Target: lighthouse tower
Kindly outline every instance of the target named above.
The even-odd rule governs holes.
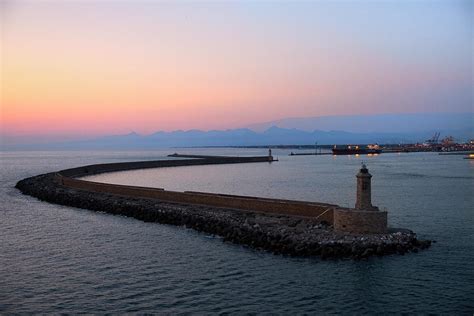
[[[269,148],[268,153],[268,161],[271,162],[273,161],[272,151],[271,148]]]
[[[333,213],[334,219],[334,230],[347,233],[360,234],[374,233],[376,234],[385,233],[387,230],[387,211],[380,211],[377,207],[372,205],[371,200],[371,180],[372,176],[364,163],[356,176],[357,180],[357,192],[355,208],[336,208]]]
[[[372,206],[371,201],[371,180],[372,176],[369,172],[365,164],[363,164],[359,172],[356,176],[357,180],[357,193],[356,200],[355,209],[360,210],[370,210],[377,211],[379,208]]]

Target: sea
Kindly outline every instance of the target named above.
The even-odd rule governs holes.
[[[474,161],[456,155],[448,156],[431,153],[397,153],[372,156],[289,156],[290,150],[272,150],[277,162],[224,165],[178,167],[118,172],[92,176],[93,181],[156,187],[180,191],[187,190],[323,202],[351,206],[355,204],[356,174],[362,163],[366,164],[372,176],[372,203],[389,212],[389,226],[412,229],[422,239],[434,240],[432,247],[421,252],[357,261],[281,256],[225,242],[221,238],[181,227],[142,222],[136,219],[51,204],[21,194],[14,186],[22,178],[82,165],[112,162],[165,159],[167,154],[178,153],[249,156],[267,154],[267,149],[200,148],[172,149],[150,151],[50,151],[0,152],[0,314],[118,313],[145,314],[347,314],[429,314],[474,315]]]

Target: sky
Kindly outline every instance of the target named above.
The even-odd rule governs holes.
[[[390,113],[473,112],[473,2],[452,0],[440,1],[277,1],[128,1],[98,0],[24,1],[0,0],[1,132],[2,137],[45,137],[62,139],[134,132],[145,134],[160,130],[195,129],[210,130],[242,127],[251,124],[290,117]]]

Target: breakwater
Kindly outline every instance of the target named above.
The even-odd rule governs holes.
[[[97,183],[76,179],[82,176],[108,172],[148,168],[171,167],[212,164],[268,162],[269,156],[263,157],[217,157],[198,159],[147,161],[90,165],[37,176],[22,180],[15,185],[24,193],[49,202],[131,217],[145,221],[189,227],[203,232],[220,236],[227,241],[277,253],[301,256],[313,256],[318,255],[324,258],[338,258],[342,257],[359,258],[396,253],[416,252],[429,246],[430,241],[419,241],[413,232],[406,230],[391,230],[384,234],[351,234],[335,232],[332,226],[334,205],[322,203],[269,199],[197,192],[175,192],[158,189]]]

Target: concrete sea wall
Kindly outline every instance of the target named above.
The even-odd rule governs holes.
[[[269,157],[214,157],[202,156],[202,159],[162,160],[104,164],[92,165],[64,170],[58,172],[55,179],[61,185],[72,188],[95,192],[115,194],[126,196],[157,199],[162,201],[230,208],[276,214],[302,216],[310,216],[319,220],[332,224],[333,220],[333,210],[337,205],[301,201],[297,201],[246,196],[242,196],[189,191],[183,192],[170,191],[159,188],[151,188],[92,182],[75,178],[88,175],[111,172],[140,169],[215,164],[269,162]]]
[[[255,157],[218,157],[203,159],[182,159],[164,160],[142,161],[129,162],[109,163],[89,165],[58,171],[62,176],[75,178],[83,176],[98,174],[102,173],[111,172],[131,170],[153,168],[187,166],[200,165],[223,164],[250,163],[263,162],[269,162],[272,157],[264,156],[259,156]],[[175,157],[182,157],[181,154]]]
[[[106,193],[137,197],[158,199],[162,201],[230,208],[267,213],[302,216],[310,216],[326,222],[332,224],[333,220],[333,210],[337,205],[310,202],[263,198],[259,197],[243,196],[188,191],[184,192],[169,191],[159,188],[151,188],[104,183],[100,183],[82,180],[76,178],[95,174],[138,169],[172,167],[214,164],[269,162],[269,156],[257,157],[221,157],[197,156],[202,159],[160,160],[102,164],[92,165],[58,171],[55,177],[59,184],[66,187],[95,192]]]
[[[237,209],[276,214],[301,216],[318,217],[319,221],[325,221],[332,224],[333,218],[333,209],[336,205],[317,203],[286,200],[282,200],[253,197],[195,192],[187,191],[183,192],[169,191],[162,189],[99,183],[81,180],[57,175],[55,179],[63,186],[92,192],[106,193],[132,197],[157,199],[162,201],[211,206]]]

